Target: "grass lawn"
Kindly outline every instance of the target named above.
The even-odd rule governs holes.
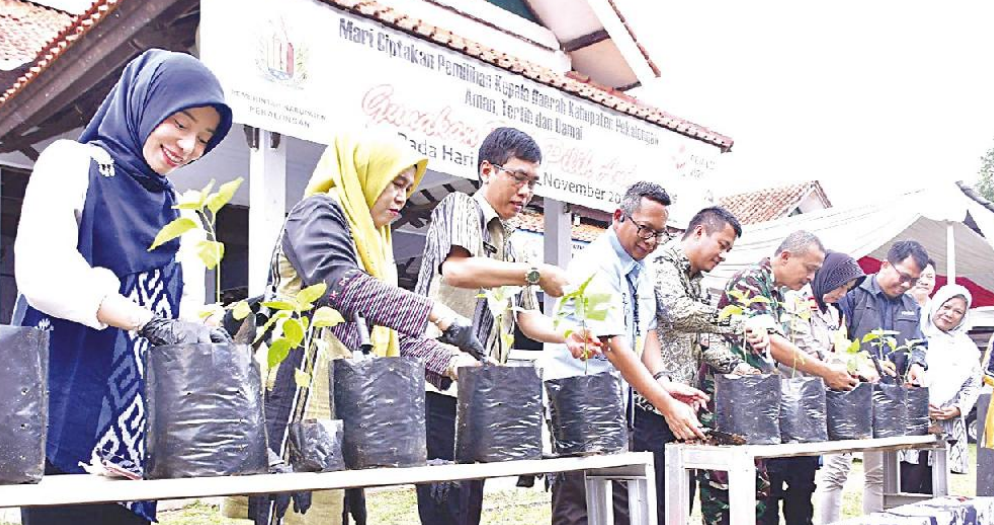
[[[540,488],[542,483],[538,481],[533,489],[513,488],[513,482],[502,480],[489,484],[484,503],[483,525],[509,525],[513,524],[530,525],[550,523],[549,494]],[[387,525],[419,525],[414,488],[409,485],[392,490],[377,490],[366,494],[371,523]],[[169,525],[250,525],[248,520],[231,520],[223,518],[216,506],[202,502],[198,502],[184,508],[160,513],[160,524]],[[853,466],[844,494],[844,517],[855,517],[861,513],[863,474],[862,464],[857,461]],[[975,472],[965,475],[950,475],[950,492],[956,495],[975,496]],[[695,511],[689,523],[700,523],[699,505],[695,503]],[[974,445],[970,445],[971,465],[975,465],[976,450]]]

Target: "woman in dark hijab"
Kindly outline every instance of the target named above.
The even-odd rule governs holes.
[[[174,187],[165,176],[203,156],[218,145],[230,129],[232,117],[218,80],[200,61],[188,55],[152,49],[131,61],[77,141],[61,140],[46,148],[37,161],[25,195],[17,240],[15,277],[21,294],[15,313],[15,324],[50,329],[49,414],[46,473],[83,473],[82,464],[96,464],[141,475],[145,456],[144,370],[143,357],[150,345],[225,341],[225,332],[177,319],[184,290],[183,268],[177,256],[181,241],[175,240],[149,251],[158,230],[178,217]],[[21,514],[25,525],[57,523],[90,524],[147,523],[155,518],[155,502],[26,509]]]

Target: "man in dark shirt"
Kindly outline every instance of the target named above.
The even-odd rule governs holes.
[[[905,376],[911,383],[920,383],[924,376],[926,343],[920,327],[920,307],[911,294],[907,293],[915,286],[921,273],[928,263],[929,257],[924,247],[916,241],[908,240],[894,243],[877,273],[867,277],[862,284],[849,292],[839,303],[849,337],[861,341],[864,336],[875,330],[887,330],[898,332],[894,336],[898,345],[911,347],[909,352],[895,352],[887,345],[874,346],[870,343],[863,343],[863,349],[874,355],[888,374]],[[864,514],[883,510],[883,458],[881,452],[866,452],[864,456],[865,479],[863,501]]]

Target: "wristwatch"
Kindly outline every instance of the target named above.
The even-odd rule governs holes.
[[[528,285],[536,285],[540,282],[541,275],[538,267],[531,267],[525,275],[525,280]]]

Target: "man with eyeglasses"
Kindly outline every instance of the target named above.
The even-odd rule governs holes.
[[[925,248],[916,241],[906,240],[893,243],[878,273],[869,276],[857,287],[847,293],[839,303],[850,338],[860,340],[874,330],[883,329],[897,331],[895,338],[900,346],[917,341],[910,353],[893,351],[885,345],[883,350],[863,342],[861,347],[878,358],[888,374],[902,376],[906,371],[909,382],[921,384],[926,366],[925,354],[926,340],[921,331],[920,322],[920,307],[912,294],[908,293],[916,284],[921,273],[928,264],[929,256]],[[863,513],[883,511],[883,453],[864,453],[865,479],[863,501]]]
[[[651,182],[638,182],[628,188],[608,230],[592,242],[569,264],[569,273],[579,281],[592,277],[587,292],[611,294],[613,301],[604,321],[585,320],[602,339],[602,354],[589,358],[586,363],[576,359],[563,345],[546,344],[542,363],[546,380],[602,373],[617,373],[658,411],[674,436],[679,439],[704,438],[695,410],[708,399],[700,390],[670,380],[659,361],[659,341],[656,329],[656,303],[653,271],[646,265],[646,259],[666,236],[665,229],[670,198],[663,188]],[[581,472],[558,474],[552,481],[552,525],[587,524],[587,514],[584,476]],[[627,492],[618,484],[614,486],[614,512],[616,523],[628,523]],[[629,386],[624,386],[629,428],[632,424],[634,405]],[[569,320],[578,321],[571,312]]]
[[[564,344],[578,355],[583,352],[585,333],[577,329],[564,339],[565,327],[554,328],[552,320],[539,311],[536,288],[553,297],[560,297],[569,280],[565,271],[553,265],[520,263],[509,239],[515,228],[509,223],[529,203],[540,180],[541,151],[534,139],[520,130],[503,127],[494,130],[481,143],[478,158],[478,176],[482,186],[473,196],[455,191],[445,197],[433,211],[415,291],[444,304],[460,315],[472,319],[475,333],[488,351],[488,358],[499,363],[507,362],[510,349],[503,341],[514,334],[515,324],[528,337],[539,342]],[[425,484],[417,487],[419,515],[424,525],[475,524],[480,522],[483,496],[483,480],[462,482],[447,490]],[[442,391],[426,384],[427,451],[429,460],[453,460],[454,451],[457,384]],[[506,316],[510,322],[497,323],[484,298],[480,297],[481,289],[497,288],[503,286],[524,287],[513,299]],[[463,352],[450,366],[454,373],[460,367],[480,364]],[[436,337],[440,332],[430,324],[426,335]],[[587,340],[588,346],[599,347],[599,341]]]

